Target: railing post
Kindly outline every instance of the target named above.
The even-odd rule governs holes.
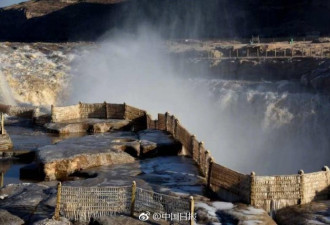
[[[191,148],[190,146],[191,150],[191,155],[193,160],[195,161],[194,148],[195,135],[191,135]]]
[[[236,49],[236,56],[238,59],[238,49]]]
[[[106,101],[104,101],[105,117],[106,120],[107,118],[108,114],[107,116],[108,106]]]
[[[208,157],[209,155],[209,151],[207,150],[206,149],[205,154],[204,163],[203,168],[206,179],[208,176],[207,172],[208,174],[208,167],[209,167],[208,163],[209,161]]]
[[[174,133],[175,131],[174,132],[175,128],[175,118],[173,114],[171,117],[171,127],[172,125],[170,133],[172,134],[175,139]]]
[[[54,105],[51,105],[51,122],[54,122]]]
[[[153,120],[154,124],[154,129],[157,129],[158,131],[159,128],[158,124],[158,120]]]
[[[4,172],[0,172],[0,188],[4,186]]]
[[[62,185],[60,181],[57,186],[57,197],[56,202],[55,217],[54,215],[55,219],[55,220],[59,220],[60,214],[59,216],[60,212],[60,207],[61,197],[61,193]]]
[[[131,202],[131,216],[134,216],[135,207],[136,193],[136,183],[134,180],[132,183],[132,190],[131,197],[132,195]]]
[[[277,49],[275,47],[275,59],[277,56]]]
[[[255,206],[255,198],[256,194],[255,189],[255,177],[256,175],[254,171],[252,171],[250,177],[251,181],[250,186],[251,190],[250,191],[250,204],[253,206]]]
[[[323,47],[321,47],[321,58],[323,58]]]
[[[168,131],[168,118],[169,112],[166,112],[165,115],[165,131]]]
[[[127,106],[125,102],[123,103],[124,109],[124,119],[127,119]]]
[[[211,181],[212,171],[213,161],[214,163],[213,158],[210,158],[209,161],[208,173],[207,176],[208,174],[207,181],[207,188],[210,189],[211,189]]]
[[[198,166],[200,166],[201,162],[201,148],[202,148],[204,143],[203,142],[202,140],[200,143],[199,141],[198,155]]]
[[[4,127],[4,113],[1,113],[1,133],[2,135],[5,134]]]
[[[299,186],[300,198],[298,204],[303,204],[305,203],[304,194],[304,182],[305,184],[304,177],[304,172],[303,170],[299,170],[298,173],[300,176],[300,188]]]
[[[190,225],[194,225],[194,200],[193,196],[190,196]]]
[[[82,118],[82,114],[83,110],[82,107],[82,103],[80,100],[78,104],[79,104],[79,117]]]
[[[177,126],[178,128],[179,121],[176,117],[175,119],[175,123],[174,127],[175,125],[174,130],[173,137],[176,138],[177,138]]]
[[[322,169],[324,172],[325,170],[327,180],[328,190],[328,199],[330,196],[330,170],[328,166],[324,166]]]

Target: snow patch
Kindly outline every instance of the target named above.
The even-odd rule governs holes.
[[[218,210],[228,210],[233,208],[234,206],[232,203],[228,202],[222,202],[218,201],[220,202],[212,202],[212,205]]]
[[[6,194],[2,194],[4,195],[0,195],[0,199],[2,200],[6,198],[7,197],[9,196]]]
[[[245,221],[241,224],[244,225],[255,225],[262,224],[262,222],[258,220],[248,220],[250,221]]]
[[[211,206],[207,204],[202,202],[199,202],[195,204],[196,209],[197,208],[201,208],[205,209],[208,213],[210,215],[214,217],[216,217],[216,208]]]
[[[307,220],[308,224],[319,225],[323,225],[326,223],[319,222],[321,221],[313,220]]]
[[[254,208],[250,206],[245,210],[240,210],[240,212],[241,212],[248,215],[260,215],[265,213],[266,212],[262,209],[260,209]]]

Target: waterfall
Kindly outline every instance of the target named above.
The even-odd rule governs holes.
[[[206,146],[210,149],[217,162],[221,163],[233,169],[248,173],[253,170],[260,174],[272,174],[295,173],[300,169],[311,172],[321,170],[322,166],[330,164],[330,145],[328,137],[330,136],[330,97],[303,89],[298,82],[283,81],[269,82],[259,82],[213,79],[192,79],[187,85],[193,89],[208,92],[208,97],[203,102],[209,106],[204,112],[198,112],[200,122],[193,122],[198,118],[194,118],[186,111],[182,116],[182,123],[187,125],[188,130],[193,130],[195,134],[205,141]],[[194,113],[192,109],[190,114]]]
[[[1,70],[1,66],[0,69],[0,99],[1,103],[11,105],[16,105],[14,98],[13,98],[11,90],[4,75]]]
[[[192,76],[183,71],[172,63],[161,41],[150,31],[145,31],[140,35],[132,37],[121,34],[115,35],[100,43],[98,47],[75,61],[72,66],[71,93],[69,103],[75,104],[79,101],[92,103],[105,101],[116,103],[126,103],[146,110],[156,117],[157,113],[164,113],[168,111],[178,117],[181,124],[201,141],[205,141],[205,145],[214,157],[216,162],[233,169],[245,173],[254,171],[258,174],[279,174],[296,173],[300,168],[307,172],[320,170],[323,166],[330,163],[329,141],[330,133],[330,102],[329,96],[311,92],[301,87],[298,81],[262,81],[258,82],[239,80],[210,79],[207,71],[198,71]],[[188,77],[201,77],[198,79],[188,79]]]

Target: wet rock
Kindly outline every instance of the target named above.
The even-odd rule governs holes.
[[[308,204],[292,206],[281,209],[276,212],[276,219],[279,224],[284,225],[288,225],[297,224],[301,225],[320,224],[330,224],[330,200],[314,202]]]
[[[7,211],[5,210],[1,210],[0,208],[0,224],[7,225],[23,225],[24,223],[24,221],[20,218],[14,215],[13,215]]]
[[[47,219],[49,218],[41,220],[34,223],[32,224],[35,225],[72,225],[72,223],[67,219],[63,217],[60,217],[59,220],[51,219]]]
[[[37,156],[37,162],[45,175],[45,179],[48,180],[62,179],[67,177],[76,171],[93,167],[116,164],[127,163],[133,162],[134,158],[124,151],[128,148],[132,148],[133,144],[131,143],[126,145],[125,141],[121,142],[117,140],[130,140],[136,136],[129,132],[119,132],[117,133],[112,133],[86,136],[84,137],[65,140],[54,145],[48,145],[38,149]]]
[[[93,175],[93,177],[82,180],[66,181],[62,183],[63,186],[67,185],[72,186],[81,186],[85,187],[92,186],[124,186],[131,185],[133,180],[136,181],[138,187],[169,195],[188,197],[193,194],[196,199],[204,199],[200,197],[204,192],[204,185],[205,179],[199,176],[199,171],[194,162],[191,158],[180,156],[170,156],[168,157],[160,157],[136,161],[132,162],[134,163],[97,167],[81,171],[82,173]],[[8,185],[0,190],[0,196],[4,196],[4,200],[0,200],[0,209],[3,205],[9,211],[21,216],[26,222],[26,224],[31,224],[39,222],[52,222],[46,219],[52,217],[54,213],[56,200],[56,186],[57,182],[44,182],[37,184],[26,184]],[[121,220],[118,214],[112,221],[119,221],[110,224],[120,224],[130,219]],[[81,223],[73,223],[76,224],[83,224]]]
[[[328,62],[326,62],[322,64],[317,68],[308,73],[302,75],[300,79],[300,81],[303,85],[312,87],[317,90],[330,90],[330,63]]]
[[[182,150],[182,146],[181,143],[173,139],[173,137],[169,134],[163,131],[157,130],[144,130],[139,132],[138,131],[139,138],[141,141],[141,156],[148,157],[152,156],[167,155],[177,155]]]
[[[82,175],[89,174],[90,178],[86,180],[83,180],[68,182],[69,185],[78,186],[124,186],[131,185],[132,181],[136,181],[138,187],[147,189],[166,194],[189,197],[190,195],[194,195],[196,199],[201,199],[201,197],[205,191],[205,179],[199,175],[199,170],[194,161],[190,158],[182,156],[167,156],[165,157],[157,157],[141,160],[137,160],[132,163],[106,166],[84,170],[78,173],[86,173]]]
[[[42,220],[46,218],[50,218],[54,212],[56,200],[56,183],[40,184],[33,184],[26,183],[22,184],[11,184],[6,186],[0,190],[0,196],[6,196],[4,199],[0,200],[0,209],[4,209],[17,216],[21,218],[25,221],[25,224],[30,224],[36,221]]]
[[[195,206],[195,210],[197,215],[197,223],[202,224],[211,224],[215,223],[228,224],[254,224],[273,225],[277,225],[268,214],[265,210],[255,208],[241,203],[235,204],[228,202],[196,202]]]
[[[129,163],[135,161],[132,156],[136,157],[140,156],[145,157],[149,156],[170,155],[177,155],[181,149],[181,144],[173,139],[170,135],[164,132],[147,130],[148,131],[139,132],[138,136],[132,132],[116,132],[86,136],[82,137],[65,140],[54,145],[49,145],[38,149],[37,156],[37,164],[44,175],[46,180],[64,179],[74,172],[93,167],[110,165],[115,164]]]
[[[58,123],[49,123],[44,126],[49,130],[49,131],[62,134],[75,133],[81,133],[88,132],[101,133],[108,132],[112,130],[118,130],[122,129],[128,125],[130,121],[126,120],[106,119],[80,119],[82,120],[77,120]]]
[[[37,107],[33,112],[33,123],[40,126],[44,126],[47,123],[51,122],[51,114],[48,110]]]
[[[127,216],[115,216],[111,217],[102,217],[98,219],[96,219],[90,224],[93,225],[107,225],[111,224],[122,225],[145,225],[146,223],[136,218],[134,218]],[[160,223],[151,223],[155,225],[158,224],[162,224]],[[163,224],[165,224],[164,222]]]
[[[330,90],[330,70],[328,74],[323,74],[325,75],[318,76],[310,81],[311,85],[314,89],[318,89],[320,90],[325,89]]]

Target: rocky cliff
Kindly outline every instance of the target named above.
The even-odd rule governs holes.
[[[94,40],[107,31],[116,28],[123,28],[134,32],[141,23],[146,23],[158,29],[163,36],[169,38],[225,38],[242,37],[249,38],[253,35],[259,35],[263,37],[281,37],[321,35],[329,35],[329,30],[327,24],[330,16],[329,12],[330,2],[319,0],[297,0],[287,1],[255,0],[251,1],[227,0],[138,0],[134,1],[122,0],[35,0],[0,9],[0,40],[34,41],[38,40],[51,41],[84,40]]]

